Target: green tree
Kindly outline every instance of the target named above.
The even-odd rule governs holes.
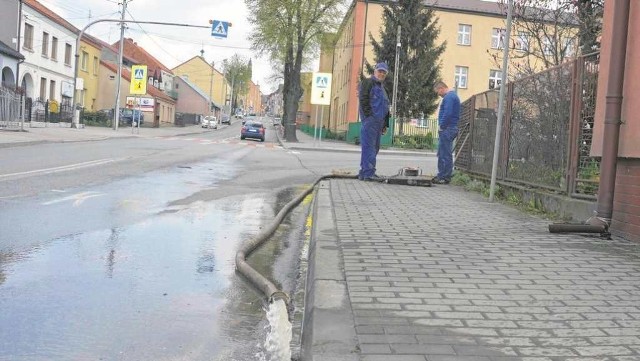
[[[223,62],[223,66],[225,77],[232,89],[233,99],[231,99],[231,109],[234,110],[238,107],[238,99],[248,93],[248,86],[251,79],[251,60],[248,61],[244,58],[236,54],[229,59],[225,59]]]
[[[599,37],[602,31],[602,20],[604,0],[514,0],[514,15],[512,37],[507,43],[510,50],[510,58],[516,60],[510,70],[510,77],[516,78],[535,74],[541,70],[557,66],[578,55],[591,53],[599,49]],[[489,51],[498,67],[502,62],[502,51]],[[509,0],[498,0],[502,9],[506,13]],[[505,44],[504,40],[499,48]]]
[[[300,75],[302,67],[309,54],[316,50],[319,42],[323,34],[335,30],[343,17],[345,0],[245,0],[247,7],[252,10],[249,20],[255,26],[250,36],[254,49],[263,54],[267,54],[273,62],[283,66],[283,92],[284,102],[283,119],[285,127],[285,137],[287,141],[297,142],[295,131],[295,120],[302,91]]]
[[[376,61],[385,61],[389,66],[389,71],[385,84],[388,95],[392,96],[397,38],[397,27],[401,25],[401,35],[400,39],[397,99],[397,116],[401,120],[422,114],[427,115],[434,113],[437,107],[437,95],[433,90],[433,86],[440,76],[440,67],[439,58],[445,49],[446,43],[437,44],[436,40],[440,31],[437,19],[432,8],[423,6],[423,0],[400,0],[385,7],[383,11],[383,26],[381,30],[381,41],[377,41],[369,34]],[[369,73],[372,74],[374,65],[367,62],[365,65]]]
[[[580,26],[579,36],[580,40],[580,47],[583,55],[599,50],[600,46],[599,38],[602,33],[602,19],[604,12],[604,0],[564,0],[571,2],[577,12]]]

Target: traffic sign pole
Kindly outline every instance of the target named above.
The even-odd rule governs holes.
[[[321,144],[322,140],[322,132],[324,120],[324,105],[321,105],[320,108],[321,108],[320,123],[321,124],[320,126],[319,141]]]

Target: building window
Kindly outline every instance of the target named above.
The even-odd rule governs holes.
[[[58,41],[58,38],[56,37],[52,37],[52,42],[51,55],[51,59],[53,60],[57,60]]]
[[[552,39],[547,36],[548,37],[544,37],[543,42],[543,47],[542,51],[545,56],[552,56],[554,53],[555,47],[553,43]]]
[[[519,32],[517,36],[516,42],[515,45],[516,50],[525,52],[529,50],[529,37],[527,33],[525,32]]]
[[[564,52],[564,57],[570,58],[575,56],[576,52],[574,39],[565,39],[563,48]]]
[[[65,64],[67,65],[71,65],[72,49],[72,48],[71,44],[67,44],[69,43],[65,44]]]
[[[56,89],[56,82],[53,80],[50,81],[49,94],[49,98],[51,99],[55,99]]]
[[[40,98],[41,100],[45,100],[46,98],[46,89],[47,79],[43,77],[42,76],[40,83]]]
[[[459,24],[458,33],[457,44],[460,45],[471,45],[471,33],[472,27],[471,25],[463,24]]]
[[[25,23],[23,47],[29,50],[33,50],[33,40],[34,30],[33,26],[27,23]]]
[[[93,62],[93,73],[94,75],[98,75],[98,71],[99,65],[98,57],[95,57],[94,55]]]
[[[498,70],[490,70],[489,85],[489,89],[494,89],[498,88],[501,84],[502,71]]]
[[[42,46],[41,50],[42,56],[46,57],[48,56],[49,42],[49,35],[47,32],[43,32],[42,42]]]
[[[87,71],[88,61],[88,53],[84,51],[82,51],[81,58],[81,70],[85,71],[85,72]]]
[[[492,28],[492,33],[491,48],[496,49],[502,49],[504,45],[504,33],[505,29],[496,28]]]
[[[456,66],[455,69],[455,83],[457,88],[461,88],[466,89],[468,86],[468,67],[462,66]]]

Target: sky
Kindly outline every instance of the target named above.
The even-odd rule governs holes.
[[[253,81],[259,85],[263,94],[269,94],[277,88],[278,81],[273,79],[275,71],[266,57],[260,57],[251,48],[249,37],[251,27],[247,18],[248,11],[243,0],[128,0],[126,20],[167,22],[184,24],[210,26],[209,20],[219,20],[232,22],[227,39],[216,39],[212,37],[210,29],[141,24],[129,24],[124,36],[131,38],[170,69],[195,56],[200,55],[200,50],[204,49],[204,57],[209,62],[214,61],[216,70],[222,71],[222,61],[236,54],[252,60],[253,68]],[[37,0],[80,29],[92,21],[100,19],[119,19],[121,7],[116,0]],[[88,33],[112,45],[119,40],[120,31],[118,23],[98,23],[88,29]]]

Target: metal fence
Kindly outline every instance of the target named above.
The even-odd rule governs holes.
[[[508,83],[499,156],[498,179],[553,190],[573,196],[592,199],[597,192],[597,182],[599,171],[599,160],[588,155],[591,145],[597,86],[599,54],[591,54],[531,76]],[[487,176],[491,175],[497,121],[498,91],[492,90],[472,97],[463,104],[460,125],[461,130],[455,150],[457,167],[471,172]]]
[[[54,100],[36,99],[26,98],[25,105],[25,122],[27,122],[30,127],[47,126],[54,124],[62,126],[70,126],[73,119],[73,107],[69,101],[63,101],[61,104]]]
[[[0,86],[0,128],[11,129],[19,129],[21,126],[20,118],[21,96],[18,92],[6,87]]]
[[[436,147],[438,136],[438,120],[428,118],[426,119],[423,118],[419,119],[413,119],[406,121],[397,121],[394,126],[393,133],[393,145],[397,147],[401,147],[419,149],[432,149]]]

